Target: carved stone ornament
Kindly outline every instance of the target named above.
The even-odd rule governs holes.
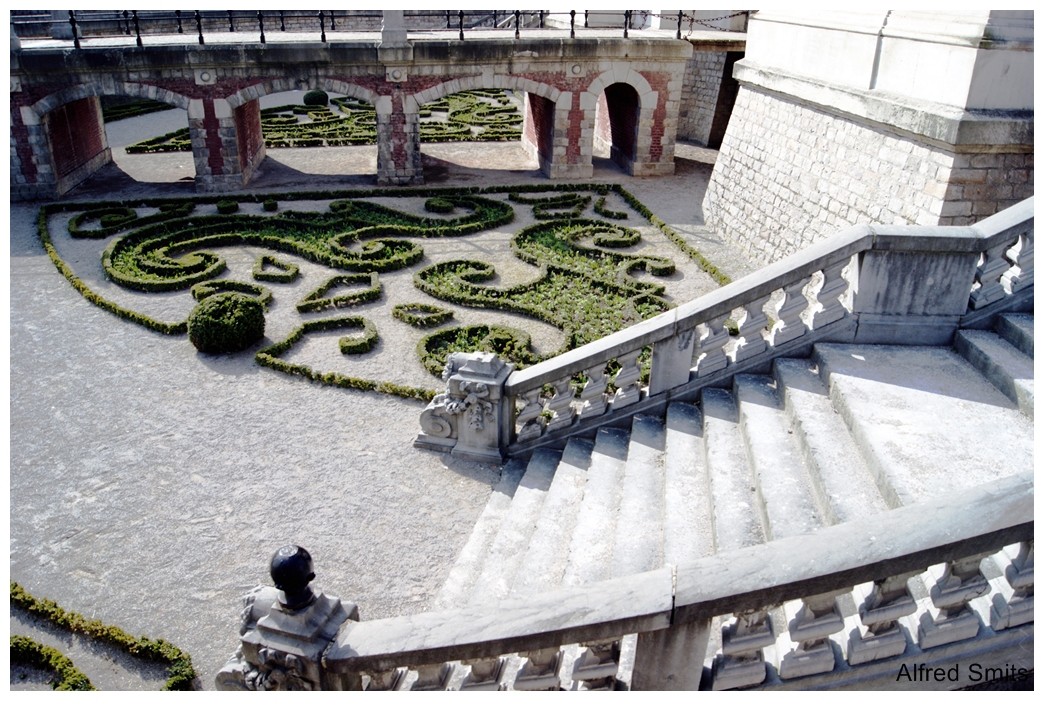
[[[499,464],[502,460],[499,428],[514,417],[501,417],[506,410],[502,401],[502,386],[514,366],[505,363],[493,353],[454,353],[448,359],[442,377],[446,384],[446,390],[435,397],[424,410],[420,418],[422,432],[415,441],[415,446],[454,454],[459,457]]]

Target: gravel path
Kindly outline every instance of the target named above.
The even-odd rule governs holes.
[[[367,620],[424,611],[463,545],[499,474],[489,467],[413,449],[421,403],[392,397],[319,386],[256,366],[248,353],[223,358],[198,354],[184,337],[165,337],[103,311],[84,300],[53,267],[34,233],[36,206],[11,205],[10,406],[10,576],[34,595],[140,635],[165,638],[191,654],[205,688],[236,646],[241,594],[267,579],[267,560],[278,547],[293,542],[307,547],[315,558],[318,589],[357,602]],[[606,161],[598,164],[594,182],[620,182],[731,274],[750,267],[703,230],[700,203],[714,152],[680,145],[679,175],[656,180],[632,180]],[[294,353],[332,359],[332,369],[386,373],[391,381],[437,389],[442,384],[418,368],[412,349],[423,333],[389,317],[392,304],[425,299],[409,282],[413,269],[383,276],[386,298],[372,307],[383,340],[374,361],[347,359],[307,343]],[[252,191],[375,186],[364,147],[272,151]],[[423,149],[429,182],[448,185],[540,182],[517,144],[425,145]],[[123,156],[74,192],[71,199],[104,199],[114,195],[192,195],[192,184],[174,179],[165,155]],[[291,302],[323,275],[316,265],[290,294],[277,295],[267,335],[276,341],[300,321]],[[65,237],[59,247],[92,286],[117,300],[132,293],[112,288],[96,273],[97,251]],[[502,251],[521,220],[484,238],[422,243],[432,261],[462,255],[462,248],[481,246]],[[715,288],[706,276],[686,268],[671,281],[675,302]],[[561,332],[543,323],[513,317],[512,325],[530,324],[539,351],[561,343]],[[222,249],[235,278],[246,279],[258,249]],[[461,323],[483,323],[506,315],[454,307]],[[190,301],[156,303],[174,318],[185,318]],[[521,280],[527,272],[505,257],[502,277]],[[175,110],[128,121],[176,118]]]

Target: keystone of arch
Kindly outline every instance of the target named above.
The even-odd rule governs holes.
[[[608,86],[618,83],[624,83],[632,86],[636,91],[639,97],[642,109],[655,110],[658,100],[658,92],[653,90],[645,78],[627,64],[614,62],[611,68],[594,79],[586,92],[581,95],[581,108],[587,110],[596,109],[598,97]]]

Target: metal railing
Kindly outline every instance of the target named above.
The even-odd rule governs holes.
[[[134,36],[137,47],[146,47],[150,35],[191,35],[194,31],[198,44],[206,44],[206,36],[256,32],[260,43],[266,43],[266,25],[269,32],[319,33],[321,42],[328,42],[327,31],[380,31],[383,14],[379,12],[349,11],[174,10],[163,11],[69,10],[67,18],[58,19],[46,13],[13,15],[11,21],[17,35],[25,37],[51,37],[53,24],[68,24],[75,48],[82,48],[81,39]],[[464,41],[467,34],[513,29],[515,38],[520,38],[523,30],[544,29],[568,29],[570,38],[575,38],[578,30],[620,28],[623,38],[629,38],[629,31],[645,29],[653,17],[668,19],[676,23],[676,39],[682,39],[684,25],[689,35],[697,27],[727,31],[711,23],[750,13],[745,11],[708,19],[680,12],[661,15],[648,11],[572,11],[552,12],[541,10],[404,11],[408,31],[457,30],[459,40]]]

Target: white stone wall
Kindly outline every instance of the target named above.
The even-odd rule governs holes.
[[[750,257],[766,265],[857,223],[906,224],[970,224],[1033,194],[1033,154],[956,153],[941,145],[934,145],[829,114],[811,106],[741,86],[733,116],[718,157],[704,203],[704,218]]]
[[[707,145],[713,123],[726,56],[725,51],[700,51],[696,50],[686,63],[682,90],[678,129],[678,137],[696,142],[702,145]]]

